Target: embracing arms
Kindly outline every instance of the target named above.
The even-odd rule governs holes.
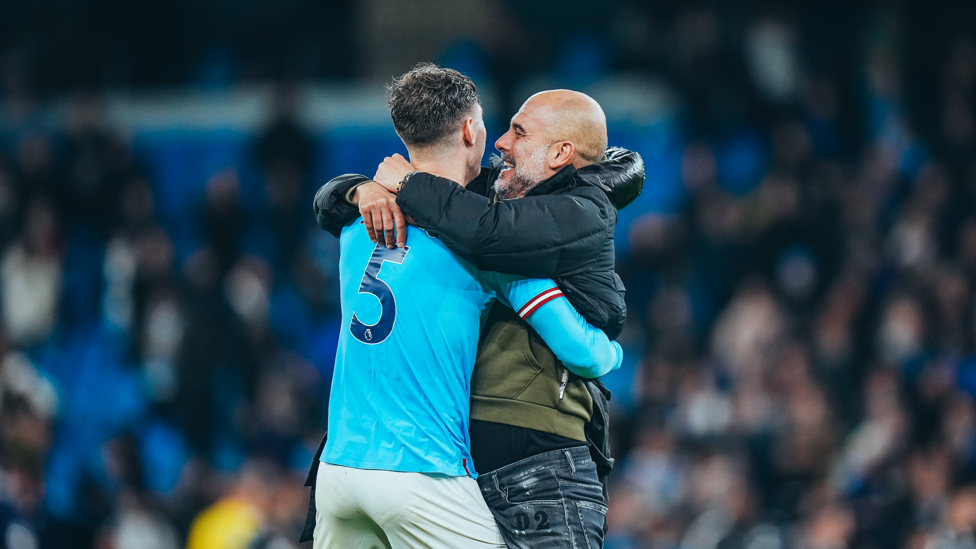
[[[620,367],[624,354],[619,344],[609,340],[605,333],[589,324],[572,306],[552,280],[545,279],[531,279],[491,272],[481,272],[482,285],[495,291],[495,295],[511,308],[534,329],[568,370],[583,378],[597,378]]]
[[[613,233],[617,208],[623,207],[640,194],[644,178],[643,163],[638,154],[621,149],[609,149],[605,161],[582,168],[557,182],[541,183],[535,194],[517,200],[491,201],[484,194],[491,183],[490,171],[483,168],[482,176],[465,188],[452,181],[423,173],[414,174],[402,188],[399,198],[365,176],[346,175],[332,180],[318,192],[315,202],[316,217],[323,228],[337,235],[342,226],[362,215],[368,231],[371,225],[379,232],[370,236],[375,241],[384,239],[388,247],[403,245],[406,231],[401,228],[403,222],[398,205],[421,226],[436,231],[439,238],[454,252],[480,268],[539,278],[555,278],[578,311],[593,324],[615,337],[621,331],[626,313],[623,286],[613,271]],[[401,156],[386,159],[374,177],[394,186],[412,167]]]
[[[454,252],[471,260],[481,268],[539,277],[562,276],[577,269],[601,250],[613,210],[624,207],[640,194],[644,179],[644,163],[637,153],[619,148],[609,148],[604,161],[579,169],[577,176],[590,185],[568,193],[537,195],[515,200],[492,202],[483,193],[491,182],[486,172],[478,192],[473,192],[450,180],[423,173],[412,176],[397,198],[365,176],[345,175],[332,180],[320,189],[315,200],[316,216],[322,228],[336,234],[345,224],[362,215],[368,227],[382,227],[387,245],[402,245],[405,231],[398,229],[403,219],[391,198],[422,226],[435,230]],[[376,178],[398,181],[412,168],[404,161],[391,170],[388,166],[393,157],[379,167]]]

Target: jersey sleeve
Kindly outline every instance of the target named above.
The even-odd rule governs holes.
[[[622,348],[615,342],[610,341],[603,331],[592,326],[576,311],[553,281],[545,279],[529,279],[496,273],[484,273],[483,283],[495,292],[496,297],[507,304],[540,335],[561,362],[573,373],[585,378],[597,378],[620,367],[623,357]]]

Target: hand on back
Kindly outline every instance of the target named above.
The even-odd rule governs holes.
[[[364,225],[372,242],[384,241],[388,248],[404,247],[406,239],[406,225],[407,221],[396,203],[396,188],[405,175],[413,170],[413,166],[400,154],[395,154],[391,157],[387,157],[379,166],[372,182],[366,183],[358,187],[351,197],[353,203],[357,204],[364,221]]]
[[[377,182],[369,182],[357,187],[351,198],[352,202],[358,205],[365,227],[372,242],[385,242],[387,248],[404,247],[406,238],[406,222],[402,213],[396,202],[396,195],[387,190]]]

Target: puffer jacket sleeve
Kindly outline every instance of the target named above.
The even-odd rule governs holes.
[[[550,278],[583,270],[603,248],[612,221],[608,211],[611,206],[602,192],[593,187],[586,193],[529,196],[524,198],[494,202],[449,180],[419,172],[402,189],[397,200],[398,205],[421,226],[435,230],[442,241],[454,252],[472,262],[480,269],[540,278]]]
[[[313,201],[313,208],[317,222],[321,228],[338,238],[343,227],[356,219],[360,216],[358,207],[348,202],[345,198],[346,193],[352,188],[369,180],[366,176],[355,174],[346,174],[333,179],[321,187],[317,192]]]

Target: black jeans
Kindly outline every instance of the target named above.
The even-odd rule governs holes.
[[[507,544],[510,549],[602,549],[607,511],[607,501],[587,446],[581,446],[539,454],[479,476],[478,481],[484,498],[496,521]]]

